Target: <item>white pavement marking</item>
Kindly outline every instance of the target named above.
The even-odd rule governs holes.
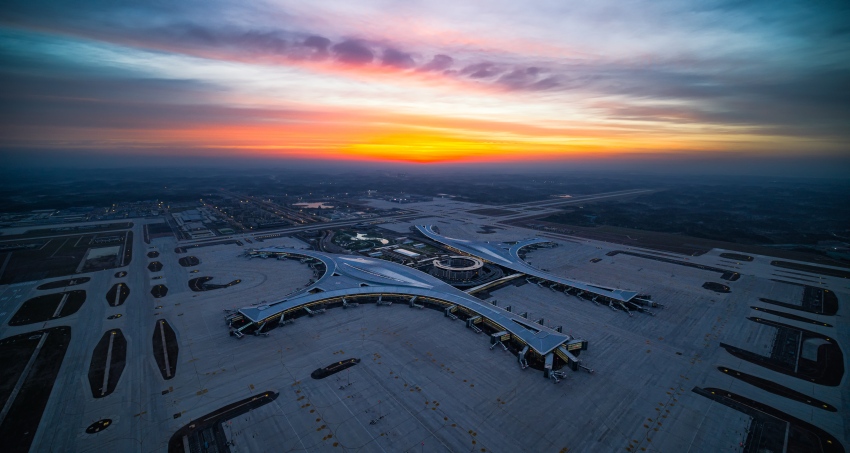
[[[57,307],[52,316],[52,318],[57,318],[59,317],[64,306],[68,298],[70,293],[65,292],[67,293],[64,293],[60,302],[57,306]]]
[[[164,321],[160,320],[159,324],[159,328],[161,336],[162,345],[164,357],[164,361],[166,369],[166,377],[171,377],[171,371],[165,335],[164,332]]]
[[[2,276],[9,262],[13,252],[8,252],[5,258],[3,263],[0,267],[0,278],[2,278]]]
[[[116,332],[112,331],[110,336],[107,354],[106,363],[103,380],[101,392],[101,396],[105,395],[108,385],[110,371],[111,365],[111,358],[113,349],[113,345],[115,337],[115,333]]]
[[[389,391],[380,378],[372,372],[372,376],[382,389],[388,393],[390,397],[395,401],[395,403],[401,407],[415,420],[439,442],[448,452],[453,450],[445,444],[439,437],[415,415],[405,406],[401,404],[395,396]],[[366,369],[369,370],[368,366]]]
[[[304,451],[309,451],[302,442],[300,434],[298,432],[291,423],[286,413],[276,400],[274,402],[289,425],[290,427],[296,435],[296,436]]]
[[[125,233],[125,237],[124,244],[119,253],[121,254],[120,259],[120,263],[119,267],[123,267],[125,264],[126,253],[127,249],[127,245],[129,238],[130,235]]]
[[[52,253],[49,258],[53,258],[60,249],[67,243],[70,238],[66,237],[65,241]]]
[[[329,383],[325,382],[331,391],[349,412],[352,416],[370,437],[374,443],[376,445],[382,450],[380,451],[387,452],[383,448],[377,441],[377,440],[365,427],[359,419],[355,415],[348,406],[336,393],[333,388],[331,388]]]

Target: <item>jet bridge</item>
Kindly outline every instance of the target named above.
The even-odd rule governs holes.
[[[482,333],[482,330],[475,324],[478,324],[482,322],[482,318],[479,314],[478,316],[474,316],[467,319],[466,322],[466,326],[471,329],[475,332],[478,333]]]
[[[529,367],[528,363],[526,359],[526,356],[529,350],[529,348],[526,344],[517,356],[517,359],[520,365],[521,369],[525,369]]]
[[[448,317],[453,320],[458,320],[458,316],[454,314],[457,310],[457,305],[452,305],[454,306],[446,307],[444,312],[446,317]]]
[[[490,334],[490,341],[491,345],[490,348],[491,350],[498,345],[502,347],[504,351],[508,351],[507,347],[505,346],[504,341],[510,341],[511,337],[510,333],[506,331],[497,332]]]

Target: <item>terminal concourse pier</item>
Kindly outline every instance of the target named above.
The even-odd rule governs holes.
[[[652,301],[649,295],[642,295],[635,291],[616,289],[578,281],[558,276],[536,268],[525,262],[520,255],[524,249],[537,247],[542,245],[553,246],[550,240],[535,238],[519,241],[510,244],[485,242],[451,238],[441,235],[435,231],[434,225],[417,225],[415,229],[428,238],[462,254],[488,261],[514,271],[545,281],[562,288],[569,294],[589,298],[594,302],[604,303],[614,308],[615,306],[631,314],[631,309],[651,314],[647,307],[660,308],[664,306]]]
[[[309,286],[275,301],[238,309],[226,317],[232,336],[240,338],[249,333],[262,335],[299,317],[321,314],[329,307],[351,308],[362,303],[373,303],[379,306],[401,302],[412,308],[430,308],[442,311],[448,318],[457,319],[462,317],[468,327],[479,333],[487,332],[491,337],[491,347],[500,344],[506,349],[511,345],[521,366],[525,368],[532,364],[542,364],[545,377],[557,379],[562,375],[556,372],[565,365],[576,371],[582,366],[578,354],[589,346],[587,342],[533,321],[475,297],[425,273],[400,264],[372,258],[329,254],[312,251],[272,247],[247,251],[247,256],[297,260],[310,265],[319,275],[317,280]]]

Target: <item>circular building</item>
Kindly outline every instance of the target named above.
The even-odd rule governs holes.
[[[461,282],[477,280],[481,274],[484,264],[482,260],[476,257],[464,256],[448,256],[433,261],[432,275],[444,280]]]

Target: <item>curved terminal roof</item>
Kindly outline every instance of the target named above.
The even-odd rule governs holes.
[[[533,244],[552,242],[544,239],[534,238],[521,241],[514,244],[496,243],[473,241],[446,237],[434,232],[434,225],[420,225],[415,228],[426,236],[426,237],[467,254],[472,255],[524,274],[550,281],[622,302],[628,301],[636,296],[639,292],[619,289],[606,288],[562,277],[534,268],[521,259],[518,255],[520,249]]]
[[[467,309],[500,325],[514,336],[524,342],[538,354],[545,355],[568,341],[575,341],[572,337],[501,309],[464,292],[428,274],[398,263],[366,257],[328,254],[320,252],[279,247],[255,249],[249,253],[260,256],[297,256],[317,259],[325,265],[327,271],[313,284],[274,302],[238,309],[240,313],[254,323],[260,323],[292,309],[330,299],[363,295],[409,295],[441,300]]]

